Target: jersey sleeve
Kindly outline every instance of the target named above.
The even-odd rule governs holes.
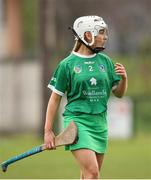
[[[115,72],[115,68],[113,63],[111,59],[110,62],[110,67],[111,81],[111,87],[113,91],[116,87],[118,83],[121,79],[121,76],[117,75]]]
[[[49,80],[48,88],[49,88],[54,92],[60,95],[61,96],[63,96],[67,89],[67,74],[65,66],[65,64],[61,62],[57,67],[50,81]]]

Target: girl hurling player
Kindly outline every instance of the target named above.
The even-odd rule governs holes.
[[[70,55],[61,61],[57,67],[50,81],[48,86],[52,91],[48,104],[46,116],[44,140],[47,148],[51,149],[55,148],[54,139],[54,134],[52,130],[53,121],[61,100],[61,98],[66,92],[67,99],[67,103],[63,114],[64,118],[64,125],[66,128],[73,119],[78,128],[78,133],[79,139],[77,143],[73,145],[66,146],[65,149],[70,150],[80,166],[81,172],[81,179],[98,179],[103,160],[107,147],[108,131],[106,115],[107,117],[107,104],[111,90],[115,96],[121,98],[124,94],[127,88],[127,76],[126,71],[123,65],[119,63],[113,64],[110,58],[102,52],[105,48],[104,46],[107,39],[107,33],[108,29],[106,24],[102,18],[98,16],[84,16],[76,19],[72,27],[70,28],[75,37],[75,44],[73,50]]]

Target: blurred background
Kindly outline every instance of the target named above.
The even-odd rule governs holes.
[[[51,91],[46,87],[57,64],[71,52],[74,42],[74,38],[72,34],[68,29],[77,17],[85,15],[95,15],[102,16],[109,27],[109,38],[105,52],[116,62],[122,63],[127,69],[129,85],[125,98],[119,99],[111,97],[109,103],[109,146],[102,170],[102,178],[115,179],[140,179],[138,178],[147,179],[151,178],[151,88],[151,25],[150,21],[151,17],[151,0],[106,0],[40,0],[0,0],[0,163],[10,157],[23,152],[39,144],[43,143],[43,130],[46,108]],[[37,178],[58,179],[79,179],[79,170],[75,161],[70,152],[65,152],[63,148],[59,148],[57,151],[45,152],[19,162],[11,166],[7,173],[0,172],[0,178],[33,179]],[[62,105],[56,118],[54,126],[54,130],[57,135],[62,129],[62,120],[61,113],[63,110],[64,99]]]

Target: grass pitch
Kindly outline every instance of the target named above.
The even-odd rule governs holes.
[[[151,173],[150,169],[151,161],[151,135],[141,135],[136,137],[129,140],[115,140],[109,141],[109,146],[108,151],[105,157],[101,175],[102,178],[113,179],[147,179],[151,178]],[[64,148],[59,148],[55,151],[46,151],[41,153],[24,159],[13,164],[8,167],[8,172],[4,173],[0,170],[0,179],[79,179],[79,168],[74,158],[70,152],[64,151]],[[43,143],[43,141],[37,138],[32,135],[23,135],[25,136],[15,135],[17,136],[5,137],[0,137],[0,162],[1,162],[15,155],[17,155],[33,147]]]

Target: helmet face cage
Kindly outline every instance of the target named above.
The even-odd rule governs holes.
[[[103,29],[101,30],[106,30],[106,33],[108,28],[106,23],[104,22],[103,18],[102,18],[98,16],[84,16],[82,17],[81,17],[75,20],[74,25],[73,23],[73,28],[77,34],[80,39],[86,44],[89,46],[92,46],[94,43],[94,39],[95,41],[94,37],[98,35],[100,30]],[[91,43],[88,43],[84,38],[84,33],[86,32],[89,31],[92,35],[92,39]]]

